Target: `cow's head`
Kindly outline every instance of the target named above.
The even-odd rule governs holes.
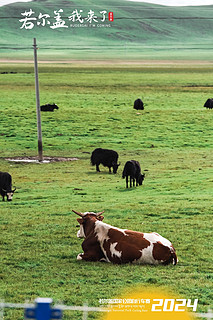
[[[101,215],[104,211],[96,213],[92,212],[87,212],[83,213],[73,210],[71,210],[82,218],[79,219],[78,217],[77,221],[79,222],[80,226],[80,228],[78,232],[77,233],[77,237],[80,238],[86,238],[86,237],[90,231],[90,225],[94,223],[97,220],[101,221],[105,218]]]
[[[117,172],[119,165],[120,167],[120,162],[118,165],[116,162],[112,162],[113,172],[115,175]]]
[[[142,184],[145,177],[145,174],[141,174],[139,177],[139,182],[138,180],[139,185],[143,185]]]
[[[6,189],[2,189],[5,194],[6,198],[7,196],[7,201],[12,201],[12,198],[14,193],[16,189],[16,186],[13,190],[9,189],[5,190]]]

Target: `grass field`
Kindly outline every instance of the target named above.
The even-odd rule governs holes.
[[[53,113],[42,113],[44,156],[78,157],[78,161],[60,162],[45,164],[28,164],[8,162],[5,157],[37,156],[37,137],[33,65],[0,64],[1,111],[0,116],[0,170],[10,172],[17,190],[12,202],[0,202],[1,238],[1,250],[0,297],[8,302],[33,301],[37,296],[51,297],[57,302],[61,301],[69,305],[81,305],[86,301],[91,306],[99,306],[99,298],[112,298],[139,285],[167,288],[180,297],[188,299],[198,298],[198,312],[205,312],[212,303],[212,208],[213,158],[212,154],[213,112],[202,107],[208,97],[212,97],[213,65],[153,66],[100,66],[40,65],[39,72],[41,104],[55,102],[60,108]],[[118,227],[147,232],[156,231],[171,241],[176,249],[179,260],[178,266],[158,266],[114,265],[76,261],[77,254],[81,252],[81,240],[77,239],[76,216],[71,212],[72,208],[81,211],[105,211],[105,222]],[[95,168],[90,165],[90,155],[95,147],[104,147],[116,150],[119,154],[120,167],[116,175],[110,175],[106,168],[101,167],[101,173],[96,173]],[[143,186],[127,190],[121,176],[124,162],[131,159],[139,160],[146,177]],[[23,311],[9,310],[5,314],[5,320],[23,319]],[[142,98],[146,110],[139,112],[133,109],[133,103],[136,98]],[[64,319],[79,319],[81,314],[65,313]],[[98,318],[97,314],[91,314],[89,319]]]

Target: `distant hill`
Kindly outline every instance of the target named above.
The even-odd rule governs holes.
[[[77,0],[35,0],[33,2],[23,3],[17,3],[0,7],[0,26],[1,34],[0,43],[1,57],[26,58],[31,57],[31,47],[35,36],[40,49],[39,55],[45,59],[66,59],[70,58],[79,59],[95,59],[118,58],[129,59],[176,58],[213,59],[211,52],[213,45],[213,6],[185,7],[171,7],[121,0],[109,1],[105,0],[99,1],[97,6],[94,0],[81,0],[80,5]],[[94,12],[97,19],[90,24],[86,20],[90,11]],[[27,25],[34,24],[33,29],[26,29],[19,20],[26,18]],[[114,21],[110,22],[108,18],[109,11],[114,13]],[[75,9],[79,15],[80,21],[74,20],[73,15]],[[66,25],[55,28],[57,22],[60,26],[63,20]],[[64,12],[58,12],[61,8]],[[23,15],[26,11],[29,14]],[[29,13],[32,8],[33,13]],[[105,10],[106,14],[101,12]]]

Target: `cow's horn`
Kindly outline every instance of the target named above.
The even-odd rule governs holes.
[[[6,192],[8,191],[2,188],[2,191]]]
[[[96,215],[97,217],[104,213],[104,211],[96,213]]]
[[[72,211],[81,217],[83,217],[83,214],[74,210],[72,210]]]
[[[13,187],[15,188],[12,190],[13,194],[16,190],[16,187]]]

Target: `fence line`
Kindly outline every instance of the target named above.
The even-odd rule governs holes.
[[[79,311],[83,313],[82,318],[82,320],[87,320],[88,318],[88,313],[91,312],[109,312],[109,310],[105,308],[101,307],[90,307],[86,304],[82,306],[74,306],[58,305],[54,305],[53,309],[51,310],[55,311],[54,319],[62,319],[62,311]],[[23,309],[25,310],[25,317],[26,315],[26,310],[31,311],[31,317],[26,319],[47,320],[52,319],[49,317],[39,317],[39,315],[37,318],[35,314],[33,318],[32,310],[36,310],[35,304],[26,303],[22,304],[18,303],[6,303],[2,301],[0,301],[0,320],[4,320],[4,309],[8,308]],[[213,313],[211,309],[209,309],[207,313],[192,313],[196,316],[209,320],[213,319]],[[48,301],[47,305],[48,303],[49,307],[52,302],[52,299],[46,298],[39,298],[35,300],[35,303],[39,304],[38,300],[43,301],[49,300]],[[58,311],[58,316],[57,314]]]

